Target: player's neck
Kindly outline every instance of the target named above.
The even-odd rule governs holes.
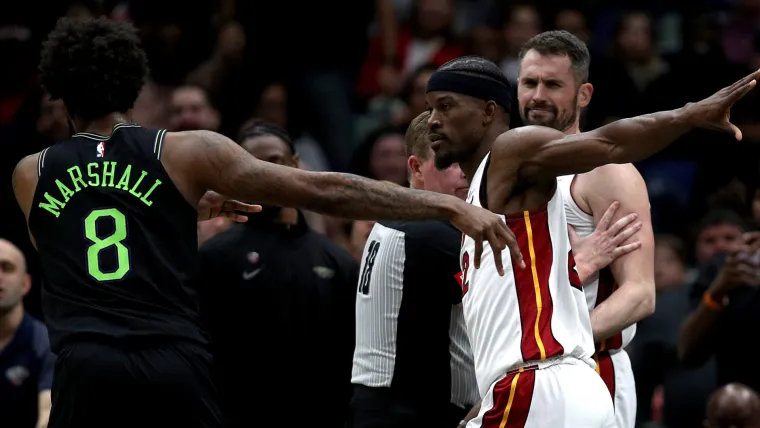
[[[0,317],[0,344],[3,344],[7,340],[13,337],[23,319],[24,312],[22,304],[18,304],[11,310]],[[4,346],[0,346],[1,349]]]
[[[577,119],[569,128],[565,129],[564,133],[567,135],[571,135],[580,133],[579,125],[579,121]]]
[[[466,177],[469,185],[471,182],[472,178],[485,157],[491,150],[494,142],[499,135],[509,130],[508,125],[504,125],[502,126],[493,126],[487,133],[476,150],[470,158],[459,162],[460,167]]]
[[[113,128],[116,124],[129,122],[124,114],[115,112],[97,119],[91,120],[87,120],[80,118],[74,118],[73,122],[76,132],[86,132],[101,135],[110,136]]]

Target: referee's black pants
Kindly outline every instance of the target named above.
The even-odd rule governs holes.
[[[444,427],[455,428],[469,411],[447,402],[435,403],[425,403],[395,394],[390,388],[373,388],[355,384],[353,397],[351,403],[351,419],[348,425],[349,428],[433,428]],[[421,395],[425,394],[424,383],[417,392]]]

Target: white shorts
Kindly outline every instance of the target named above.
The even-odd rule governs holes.
[[[467,428],[547,428],[605,428],[612,427],[614,423],[614,414],[612,401],[608,390],[598,374],[586,364],[579,360],[576,362],[563,362],[540,369],[527,367],[510,372],[492,384],[482,401],[479,415],[468,423]]]
[[[606,385],[610,394],[614,401],[615,428],[633,428],[635,424],[636,412],[637,404],[635,382],[630,359],[625,350],[616,350],[611,353],[607,351],[600,352],[594,355],[594,359],[597,363],[597,371]]]

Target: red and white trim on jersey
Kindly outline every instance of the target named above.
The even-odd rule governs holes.
[[[483,415],[481,428],[521,428],[525,427],[529,414],[535,386],[535,371],[538,366],[532,366],[517,369],[509,373],[493,387],[493,407]]]
[[[552,241],[549,229],[547,208],[532,212],[526,211],[521,214],[506,216],[506,222],[515,235],[521,251],[524,255],[528,255],[527,265],[530,269],[514,269],[515,290],[518,298],[522,332],[521,348],[523,361],[537,361],[562,355],[565,351],[553,334],[551,325],[553,312],[553,302],[549,287],[549,277],[552,269],[553,255]]]

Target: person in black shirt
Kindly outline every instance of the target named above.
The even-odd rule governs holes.
[[[351,390],[350,375],[354,336],[354,292],[358,277],[358,265],[350,254],[322,235],[311,230],[299,209],[267,206],[262,213],[252,215],[250,220],[212,238],[200,248],[202,307],[210,328],[213,354],[221,391],[225,423],[227,428],[258,426],[295,426],[304,415],[321,426],[342,428],[346,419]],[[241,131],[240,145],[259,159],[291,167],[298,167],[298,158],[287,132],[275,125],[261,123],[251,125]],[[286,398],[302,387],[310,391],[311,386],[318,389],[318,393],[310,393],[308,398],[297,399],[298,413],[291,413],[293,403]],[[258,397],[251,401],[252,391]]]
[[[75,135],[18,162],[12,178],[15,197],[26,217],[32,240],[39,251],[43,270],[42,305],[53,351],[58,355],[53,383],[50,427],[147,426],[221,427],[210,370],[207,336],[199,320],[196,286],[197,254],[197,221],[235,209],[233,204],[198,206],[209,190],[241,200],[284,206],[300,206],[323,213],[352,218],[445,218],[480,242],[486,240],[497,249],[493,254],[500,263],[502,249],[509,245],[513,258],[521,257],[513,234],[496,214],[474,207],[454,197],[410,190],[348,174],[307,172],[257,160],[228,138],[210,131],[169,132],[144,128],[128,122],[128,114],[145,82],[149,66],[133,26],[100,18],[61,18],[44,43],[40,59],[41,82],[53,99],[62,99]]]

